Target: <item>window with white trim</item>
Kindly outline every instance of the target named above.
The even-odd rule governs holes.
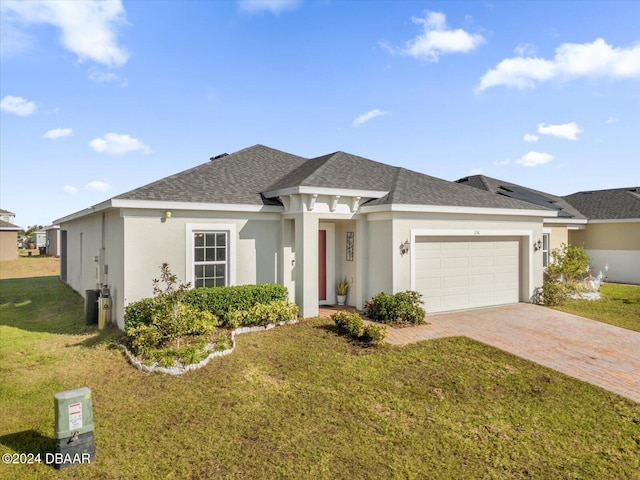
[[[549,240],[550,234],[548,233],[543,233],[543,238],[542,236],[543,242],[542,247],[543,267],[547,267],[549,263]]]
[[[193,231],[194,261],[194,274],[193,278],[195,287],[211,287],[226,286],[229,284],[228,261],[228,232],[222,231]]]

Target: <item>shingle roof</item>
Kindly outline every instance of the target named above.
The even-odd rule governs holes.
[[[483,175],[474,175],[457,180],[456,183],[473,187],[493,193],[499,196],[503,196],[531,203],[531,204],[554,210],[558,212],[558,217],[568,219],[574,218],[579,219],[584,219],[585,217],[581,212],[561,197],[508,182]]]
[[[603,190],[578,192],[564,197],[563,198],[590,219],[640,219],[640,186],[632,187]]]
[[[8,214],[16,216],[14,215],[16,214],[7,210],[3,209],[0,208],[0,213]]]
[[[9,222],[3,221],[5,220],[0,220],[0,229],[5,230],[20,230],[20,227]]]
[[[115,197],[120,199],[174,201],[207,203],[272,205],[280,203],[276,198],[266,198],[263,194],[300,186],[384,192],[391,192],[382,198],[369,201],[366,205],[407,204],[523,209],[543,209],[532,204],[496,195],[402,168],[388,165],[344,152],[336,152],[309,160],[260,145],[257,145],[214,160]]]
[[[306,159],[261,145],[256,145],[219,158],[114,197],[118,199],[153,200],[206,203],[272,205],[279,202],[263,198],[261,194],[270,185],[302,164]]]

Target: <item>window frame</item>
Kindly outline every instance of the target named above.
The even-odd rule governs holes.
[[[226,259],[225,286],[231,286],[236,285],[236,264],[235,260],[236,242],[236,224],[201,223],[195,224],[187,223],[185,230],[186,239],[185,246],[186,246],[185,265],[186,281],[190,283],[195,289],[196,269],[196,265],[221,264],[220,260],[211,262],[203,261],[196,262],[195,255],[195,233],[226,233]]]
[[[541,247],[542,254],[542,258],[543,268],[547,268],[550,262],[550,233],[543,232],[542,243],[542,249]]]
[[[228,286],[229,277],[228,272],[228,231],[193,231],[194,245],[194,259],[193,263],[194,273],[194,288],[203,287],[207,287]],[[206,285],[207,280],[212,280],[215,284],[220,277],[223,280],[222,285]],[[206,266],[213,266],[213,277],[206,276]],[[201,234],[204,238],[202,246],[197,245],[196,239]],[[210,251],[214,252],[214,259],[208,261],[207,257]],[[198,267],[204,267],[202,277],[197,275]],[[223,266],[223,271],[222,276],[219,276],[217,266]],[[198,249],[202,250],[203,260],[198,260]],[[208,236],[213,236],[213,244],[207,245]],[[223,258],[218,260],[218,255],[220,251],[224,252]],[[223,239],[223,242],[218,244],[220,235]],[[197,284],[199,280],[202,280],[202,285]]]

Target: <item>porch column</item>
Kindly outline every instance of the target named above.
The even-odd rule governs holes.
[[[295,216],[295,258],[296,262],[295,269],[295,300],[300,309],[299,314],[302,318],[318,316],[318,232],[319,224],[318,219],[313,213],[300,213]]]
[[[353,286],[353,291],[350,300],[358,310],[364,309],[364,303],[367,299],[365,298],[369,289],[368,284],[368,278],[367,271],[365,267],[365,260],[367,257],[367,234],[366,227],[368,222],[364,219],[356,220],[354,254],[356,266],[356,280]]]

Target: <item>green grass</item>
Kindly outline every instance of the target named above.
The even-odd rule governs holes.
[[[601,298],[595,301],[570,299],[561,306],[553,308],[566,312],[624,328],[640,332],[640,286],[615,284],[602,284],[600,288]]]
[[[466,338],[450,338],[403,347],[364,348],[337,335],[330,319],[320,319],[237,337],[237,350],[231,355],[216,359],[203,369],[178,377],[145,374],[129,366],[120,351],[109,345],[115,333],[98,333],[83,326],[81,299],[54,278],[0,281],[0,452],[49,452],[53,445],[53,393],[83,386],[92,388],[95,424],[96,460],[90,465],[71,467],[60,472],[44,465],[0,465],[0,478],[293,478],[326,479],[435,478],[477,478],[604,479],[637,478],[640,470],[640,405],[605,391]]]

